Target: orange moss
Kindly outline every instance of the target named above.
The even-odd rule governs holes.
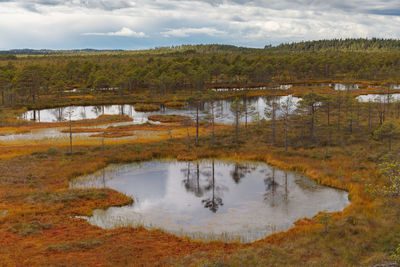
[[[53,128],[68,127],[70,122],[57,122],[53,123],[47,122],[37,122],[25,121],[23,125],[16,126],[10,127],[11,126],[4,127],[0,127],[0,135],[13,134],[25,133],[29,132],[34,129]],[[93,126],[111,123],[124,122],[128,122],[133,120],[129,116],[123,115],[101,115],[95,119],[88,119],[73,121],[71,123],[73,127]]]
[[[135,111],[143,112],[147,112],[158,111],[160,110],[160,106],[159,105],[151,104],[138,104],[134,106]]]
[[[158,114],[156,115],[152,115],[148,117],[149,120],[154,121],[158,121],[163,123],[182,122],[186,121],[190,121],[192,119],[188,116],[176,115],[166,115]]]
[[[77,95],[75,96],[67,96],[67,98],[72,99],[91,99],[95,97],[91,95]]]
[[[96,137],[113,138],[117,138],[131,136],[135,135],[131,132],[105,132],[103,133],[102,133],[90,135],[90,137]]]
[[[185,104],[184,102],[178,101],[173,101],[171,102],[167,102],[165,103],[165,107],[172,108],[183,108]]]
[[[155,157],[171,157],[183,160],[192,160],[205,157],[224,157],[239,160],[253,160],[262,161],[280,168],[304,173],[320,183],[348,190],[352,202],[344,211],[332,214],[338,220],[355,212],[360,212],[374,214],[376,204],[366,196],[361,184],[352,181],[354,169],[348,156],[332,152],[332,157],[323,164],[321,160],[310,157],[311,151],[301,149],[287,153],[282,153],[281,149],[262,145],[254,145],[249,139],[249,146],[238,151],[228,149],[210,150],[208,144],[192,147],[191,151],[186,150],[187,129],[192,139],[196,129],[192,126],[187,128],[181,125],[131,125],[107,128],[108,133],[122,133],[133,130],[138,131],[138,138],[121,145],[107,145],[104,158],[101,151],[87,143],[81,147],[73,147],[81,153],[67,156],[63,153],[53,155],[47,152],[21,157],[13,157],[0,161],[0,168],[9,179],[8,183],[0,184],[0,197],[1,209],[6,209],[10,212],[0,219],[0,261],[16,265],[24,265],[61,264],[67,261],[72,265],[163,265],[168,263],[168,259],[176,257],[183,258],[194,253],[199,253],[228,255],[242,248],[262,247],[267,244],[280,246],[322,229],[315,217],[299,219],[289,231],[277,233],[252,244],[228,244],[220,242],[205,243],[181,238],[158,231],[148,231],[142,228],[105,230],[89,225],[86,221],[73,218],[77,215],[90,215],[93,209],[125,204],[132,200],[114,190],[106,190],[103,198],[101,191],[94,191],[94,198],[86,197],[70,197],[71,192],[68,188],[68,179],[81,175],[94,172],[110,163],[116,163],[149,160]],[[15,225],[23,223],[32,223],[37,221],[44,225],[51,224],[51,228],[38,230],[38,234],[21,235],[8,230]],[[364,176],[374,170],[374,163],[365,163],[365,169],[360,171],[360,175]],[[330,175],[328,170],[336,170],[339,165],[343,172],[340,177]],[[16,150],[16,147],[0,147],[0,155]],[[200,127],[200,136],[209,136],[210,128]],[[217,130],[226,131],[230,126],[216,125]],[[34,146],[35,149],[45,150],[49,146]],[[2,251],[14,251],[12,255]],[[68,199],[63,201],[64,193]],[[100,143],[92,143],[98,147]],[[150,142],[163,141],[159,143]]]

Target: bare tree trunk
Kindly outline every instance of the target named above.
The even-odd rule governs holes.
[[[288,150],[288,122],[286,118],[285,123],[285,152],[289,151]]]
[[[212,115],[212,149],[214,149],[215,142],[214,138],[215,138],[214,134],[215,124],[215,120],[214,115],[215,117],[214,110],[214,102],[211,103]]]
[[[240,111],[236,110],[235,123],[235,143],[238,144],[238,134],[239,118],[239,112]]]
[[[103,130],[102,139],[102,153],[103,159],[105,156],[105,147],[104,143],[105,133]]]
[[[348,107],[350,108],[349,113],[350,111],[349,127],[350,134],[354,133],[353,132],[353,110],[352,106]]]
[[[72,123],[71,116],[72,116],[70,112],[69,117],[69,129],[70,145],[70,152],[72,155]]]
[[[337,131],[340,132],[340,128],[341,112],[341,103],[338,103],[338,112],[337,127]]]
[[[197,101],[196,106],[196,144],[198,144],[199,136],[199,104]]]
[[[272,144],[275,145],[276,128],[276,110],[275,110],[276,108],[275,103],[273,103],[272,108]]]
[[[390,115],[390,97],[389,90],[388,88],[387,99],[387,111],[386,109],[387,113],[386,111],[387,114],[388,119]]]
[[[371,104],[369,100],[368,105],[368,128],[370,131],[371,127]]]
[[[245,134],[247,137],[247,129],[248,117],[247,102],[247,96],[245,96],[244,100],[245,116]]]
[[[310,130],[310,139],[313,140],[314,138],[314,127],[315,111],[314,106],[311,106],[311,115]]]
[[[189,130],[187,127],[187,150],[190,151],[190,137]]]
[[[327,106],[328,104],[327,109],[327,113],[328,127],[330,126],[330,104],[328,101]]]
[[[398,119],[400,116],[400,103],[398,103],[396,104],[397,110],[397,114],[396,118]]]

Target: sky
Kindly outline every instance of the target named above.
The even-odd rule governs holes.
[[[275,45],[281,43],[320,39],[369,37],[390,38],[400,38],[400,0],[255,0],[249,1],[233,0],[72,0],[0,0],[0,50],[28,48],[37,49],[81,49],[85,48],[106,49],[140,49],[187,44],[214,43],[253,47],[263,47],[270,44]]]

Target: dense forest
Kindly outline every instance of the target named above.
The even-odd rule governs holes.
[[[294,43],[284,44],[279,45],[275,47],[269,46],[265,46],[265,50],[290,51],[333,51],[378,51],[376,50],[385,51],[396,51],[400,50],[400,40],[394,39],[387,39],[373,38],[369,39],[359,38],[351,38],[347,39],[320,40],[316,41],[306,41]]]
[[[284,83],[321,80],[362,81],[373,83],[392,83],[400,81],[400,51],[395,50],[397,40],[362,39],[342,40],[323,41],[277,46],[283,49],[253,49],[222,45],[181,46],[139,51],[121,51],[80,54],[61,54],[33,56],[7,55],[0,57],[0,85],[3,104],[11,105],[17,103],[35,102],[36,98],[43,94],[58,94],[69,89],[110,90],[118,90],[122,96],[126,92],[144,90],[161,95],[180,90],[202,90],[207,88],[229,86],[274,86]],[[364,51],[346,51],[353,45],[357,47],[364,47]],[[369,51],[374,46],[380,47],[386,51]],[[329,51],[323,47],[338,47],[339,51]],[[305,49],[306,46],[319,48]]]

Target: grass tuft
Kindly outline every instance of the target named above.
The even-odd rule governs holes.
[[[73,251],[82,251],[95,248],[96,247],[101,246],[104,242],[99,239],[91,239],[87,240],[73,243],[63,243],[55,245],[50,246],[46,248],[46,251],[60,252]]]
[[[41,230],[50,229],[52,225],[50,224],[41,224],[40,222],[34,221],[36,222],[28,223],[22,223],[16,224],[7,229],[9,231],[20,234],[25,236],[35,234],[41,234]]]

